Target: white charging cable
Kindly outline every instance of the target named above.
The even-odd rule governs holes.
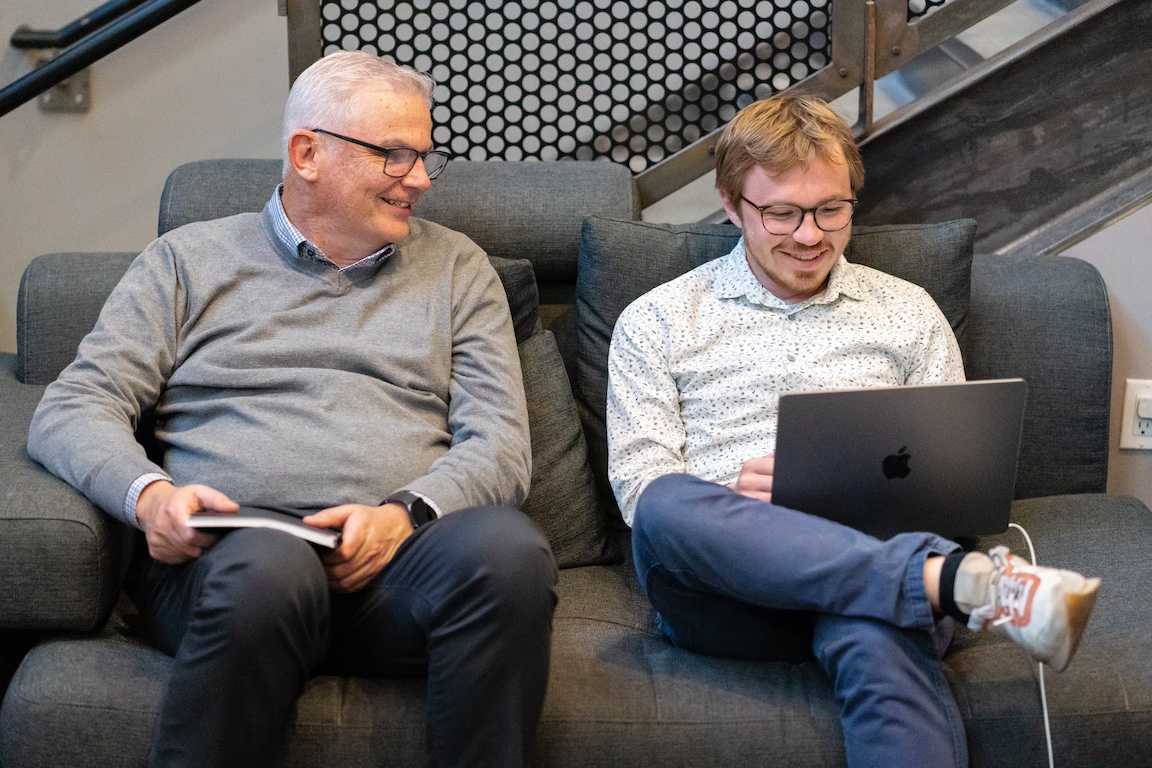
[[[1044,665],[1041,661],[1037,663],[1038,676],[1044,723],[1049,768],[1054,768],[1054,756],[1052,744],[1050,723],[1047,703],[1044,672]],[[1025,528],[1018,524],[1011,522],[1009,526],[1020,531],[1024,538],[1028,548],[1032,565],[1037,565],[1035,552],[1031,538]]]

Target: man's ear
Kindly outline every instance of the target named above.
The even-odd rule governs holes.
[[[289,137],[287,154],[289,162],[297,174],[306,181],[315,181],[319,172],[317,158],[319,147],[318,139],[315,133],[301,129],[296,129]]]
[[[720,196],[723,207],[730,221],[738,228],[742,229],[742,222],[739,209],[739,201],[734,205],[728,198],[727,194],[721,193]]]

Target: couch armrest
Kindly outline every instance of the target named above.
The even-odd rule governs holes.
[[[89,631],[103,625],[118,595],[134,532],[107,516],[69,486],[53,476],[26,455],[28,424],[45,387],[22,384],[16,378],[16,356],[0,355],[0,453],[0,585],[0,629]]]
[[[976,256],[973,263],[971,307],[965,347],[966,366],[969,379],[1023,377],[1029,386],[1017,484],[1017,498],[1105,491],[1107,475],[1109,414],[1111,390],[1112,344],[1108,299],[1103,280],[1093,265],[1068,257],[1018,257]]]

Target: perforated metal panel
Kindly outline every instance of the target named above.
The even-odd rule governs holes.
[[[910,20],[924,16],[941,7],[953,1],[954,0],[909,0],[908,5],[908,16]]]
[[[675,0],[618,2],[564,0],[515,2],[452,0],[393,1],[321,0],[325,51],[364,50],[429,73],[438,83],[434,110],[434,143],[468,159],[611,159],[639,173],[725,123],[743,106],[794,84],[830,63],[830,0]]]

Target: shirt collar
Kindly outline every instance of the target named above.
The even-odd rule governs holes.
[[[863,298],[866,290],[857,272],[842,254],[832,269],[825,289],[820,293],[800,303],[791,304],[774,295],[761,284],[748,265],[745,241],[741,237],[733,250],[723,257],[714,285],[718,296],[722,298],[745,298],[754,303],[792,313],[812,305],[833,303],[842,296],[858,300]]]
[[[317,261],[328,265],[341,272],[374,266],[388,259],[395,250],[395,244],[387,244],[381,249],[348,266],[338,267],[323,252],[320,247],[309,241],[289,220],[282,204],[283,183],[276,187],[266,207],[272,231],[277,240],[298,257],[304,260]]]

